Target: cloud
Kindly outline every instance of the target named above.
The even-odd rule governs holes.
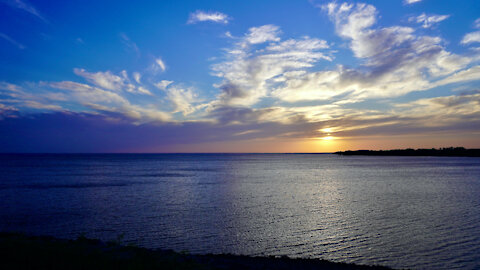
[[[404,0],[404,3],[407,4],[413,4],[421,1],[423,0]]]
[[[110,71],[100,72],[89,72],[84,69],[77,68],[73,69],[75,74],[84,78],[89,82],[101,88],[109,90],[113,90],[118,92],[122,91],[126,91],[131,93],[140,94],[152,95],[152,93],[143,86],[135,86],[130,80],[126,71],[124,69],[120,74],[120,76],[114,74]],[[140,81],[140,75],[138,72],[133,74],[134,75],[134,79]]]
[[[246,43],[252,44],[256,44],[263,43],[269,41],[278,41],[281,39],[277,36],[280,34],[279,27],[274,25],[265,25],[263,26],[250,28],[248,33],[245,38]]]
[[[480,28],[480,18],[479,18],[475,20],[474,23],[474,28],[478,28],[476,29]]]
[[[10,83],[2,81],[0,81],[0,90],[7,90],[13,92],[22,92],[23,90],[23,88],[17,85]]]
[[[22,10],[31,14],[35,16],[45,22],[48,23],[48,22],[38,11],[35,7],[26,1],[24,0],[4,0],[3,2],[12,7],[15,8]]]
[[[165,90],[169,85],[173,83],[173,81],[166,80],[162,80],[162,81],[155,83],[155,86],[160,89],[163,90]]]
[[[474,126],[479,123],[480,111],[480,93],[478,91],[468,94],[447,96],[421,99],[404,104],[400,104],[396,105],[396,114],[402,117],[407,117],[415,120],[418,125],[422,125],[428,129],[436,129],[451,130],[460,129],[460,127],[467,128],[473,131],[480,131]]]
[[[127,105],[129,102],[124,98],[117,93],[105,90],[85,84],[69,81],[63,81],[59,82],[54,82],[44,83],[42,84],[56,89],[69,90],[75,96],[77,101],[79,101],[83,104],[87,104],[92,102],[96,102],[112,104],[123,105]]]
[[[89,82],[94,84],[102,88],[110,90],[120,91],[124,86],[125,78],[113,74],[109,71],[103,72],[94,72],[96,73],[87,72],[85,69],[75,68],[74,71],[75,74],[84,78]]]
[[[211,104],[216,105],[248,106],[257,103],[261,99],[268,96],[282,81],[285,73],[296,71],[301,71],[311,67],[320,60],[332,61],[332,57],[321,51],[329,48],[328,44],[324,40],[308,37],[283,41],[279,38],[280,31],[279,27],[272,25],[266,25],[264,26],[250,28],[247,34],[242,38],[231,48],[227,50],[226,61],[215,64],[212,68],[215,76],[222,78],[224,80],[215,86],[221,90],[217,100]],[[259,50],[257,46],[263,46]],[[270,42],[265,46],[265,42]]]
[[[319,72],[315,75],[307,74],[293,85],[308,85],[311,90],[315,84],[325,91],[331,90],[329,96],[333,96],[335,92],[341,94],[349,93],[348,98],[358,99],[399,96],[414,91],[426,90],[431,88],[431,82],[440,77],[449,75],[466,67],[471,59],[447,52],[442,45],[443,41],[438,37],[416,35],[414,29],[407,27],[395,26],[379,28],[373,28],[377,19],[377,11],[374,6],[363,4],[340,4],[333,2],[322,7],[327,13],[335,25],[336,31],[339,36],[349,41],[349,46],[355,57],[364,62],[361,68],[355,69],[339,66],[336,70]]]
[[[308,37],[283,41],[279,38],[280,30],[277,26],[270,25],[251,28],[245,36],[232,48],[228,50],[228,61],[213,65],[214,75],[224,79],[221,83],[214,85],[221,90],[217,101],[212,102],[213,105],[244,106],[251,106],[266,97],[274,97],[286,102],[315,101],[330,100],[334,102],[351,103],[370,98],[380,98],[400,96],[413,91],[427,90],[434,87],[433,81],[463,69],[471,60],[467,58],[447,52],[442,45],[442,38],[416,35],[413,28],[396,26],[380,28],[372,28],[376,22],[377,11],[374,6],[363,4],[343,4],[331,3],[323,7],[335,25],[336,31],[342,37],[350,41],[350,46],[355,56],[363,62],[361,66],[355,69],[339,65],[333,70],[310,71],[320,59],[331,61],[333,57],[331,53],[319,51],[330,48],[326,41]],[[254,47],[269,42],[266,47]]]
[[[192,104],[197,101],[197,95],[190,89],[183,89],[176,87],[169,87],[166,91],[168,100],[171,102],[174,107],[173,113],[180,112],[185,116],[194,113],[195,109]]]
[[[141,82],[140,83],[141,78],[141,74],[138,72],[134,72],[133,75],[134,80],[138,83],[140,84]]]
[[[453,74],[452,75],[438,81],[434,82],[432,86],[438,86],[445,85],[453,83],[461,82],[465,82],[477,80],[480,80],[480,66],[475,66],[458,72],[457,72]]]
[[[25,89],[21,86],[15,84],[4,82],[0,82],[0,94],[7,98],[4,100],[0,100],[0,102],[8,103],[17,107],[17,108],[22,109],[26,108],[31,109],[43,109],[58,110],[61,106],[54,105],[50,105],[49,99],[44,97],[44,93],[37,91],[37,93],[30,93]],[[54,93],[48,93],[45,95],[49,95],[54,98]],[[13,108],[13,106],[8,107]]]
[[[427,90],[453,79],[454,73],[462,70],[473,60],[445,51],[442,38],[416,34],[413,28],[397,26],[374,28],[377,20],[377,10],[373,6],[365,4],[338,4],[334,2],[322,7],[334,23],[339,36],[349,41],[349,46],[355,57],[361,61],[359,68],[350,68],[339,64],[335,69],[312,71],[320,60],[333,61],[333,54],[325,50],[330,48],[326,41],[308,37],[281,41],[279,27],[272,25],[251,28],[233,47],[227,50],[227,61],[213,65],[214,74],[224,80],[215,85],[221,91],[216,100],[210,103],[211,106],[251,106],[266,98],[272,98],[291,103],[306,101],[328,101],[343,104],[353,103],[372,98],[384,98],[401,96],[413,91]],[[457,76],[456,80],[468,81],[466,77]]]
[[[136,43],[131,40],[125,33],[120,33],[120,37],[122,41],[123,44],[128,48],[136,53],[138,57],[140,55],[140,51]]]
[[[189,19],[188,18],[187,24],[195,24],[199,22],[204,22],[208,21],[217,23],[228,24],[229,20],[231,20],[231,18],[227,15],[223,13],[219,12],[207,12],[199,10],[196,11],[190,14]]]
[[[43,85],[57,89],[68,90],[69,102],[77,102],[87,108],[103,113],[116,113],[124,115],[132,120],[141,122],[148,121],[170,121],[170,116],[168,113],[155,109],[132,104],[128,99],[120,95],[120,93],[108,91],[100,88],[84,84],[68,81],[63,81],[61,82],[57,82],[43,83]]]
[[[159,57],[154,61],[154,62],[151,67],[151,70],[156,73],[159,72],[164,72],[166,69],[166,65],[164,61]]]
[[[440,22],[450,17],[450,15],[432,15],[428,16],[424,13],[422,13],[422,14],[416,17],[411,17],[410,16],[409,21],[413,21],[422,24],[423,29],[424,28],[430,28],[435,24]]]
[[[3,33],[0,32],[0,38],[2,38],[7,41],[14,45],[15,46],[19,49],[23,49],[22,50],[26,48],[27,47],[13,39],[7,35]]]
[[[1,103],[0,104],[0,120],[2,120],[6,118],[14,117],[15,118],[17,117],[18,109],[12,106],[8,106]]]
[[[461,41],[461,45],[462,44],[479,43],[480,41],[480,31],[475,31],[477,32],[472,32],[465,35]]]

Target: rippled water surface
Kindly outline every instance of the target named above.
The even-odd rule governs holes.
[[[0,155],[0,230],[73,238],[83,234],[89,237],[110,240],[124,234],[123,241],[147,247],[186,250],[192,253],[229,253],[253,255],[286,255],[296,257],[310,257],[365,264],[379,264],[397,268],[432,269],[446,269],[457,268],[480,269],[480,159],[453,157],[384,157],[282,154],[167,154],[163,155]]]

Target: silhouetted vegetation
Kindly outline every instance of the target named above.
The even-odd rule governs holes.
[[[469,157],[480,157],[480,149],[467,149],[463,147],[450,147],[446,148],[434,149],[436,148],[428,149],[410,149],[384,150],[361,150],[351,151],[337,152],[334,154],[345,155],[360,155],[383,156],[446,156]]]
[[[26,236],[22,234],[0,233],[0,269],[390,269],[386,267],[374,266],[361,266],[352,264],[338,263],[314,259],[294,259],[286,257],[256,257],[232,255],[194,255],[186,253],[179,253],[169,250],[153,250],[130,246],[122,246],[115,241],[106,243],[96,240],[80,237],[76,240],[64,240],[51,237],[44,237]]]

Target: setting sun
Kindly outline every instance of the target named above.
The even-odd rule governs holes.
[[[336,139],[335,137],[331,136],[328,136],[324,137],[319,138],[326,141],[330,141]]]

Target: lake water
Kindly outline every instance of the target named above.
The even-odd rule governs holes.
[[[161,248],[194,253],[230,253],[252,255],[282,255],[328,259],[333,261],[384,265],[396,268],[431,269],[450,269],[455,268],[480,269],[480,158],[444,157],[388,157],[282,154],[162,154],[158,155],[0,155],[0,231],[16,231],[67,238],[75,238],[82,234],[88,237],[112,240],[123,234],[123,242],[153,248]]]

